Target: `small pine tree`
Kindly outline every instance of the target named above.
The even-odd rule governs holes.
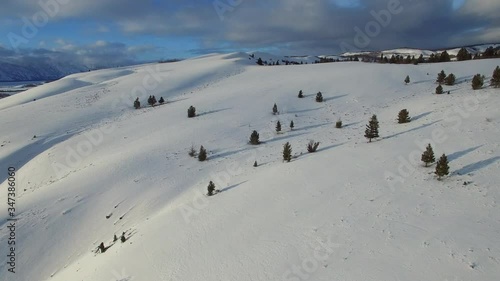
[[[282,128],[281,129],[281,125],[280,121],[277,121],[276,128],[276,132],[279,133],[280,133]]]
[[[449,174],[449,168],[447,156],[444,153],[437,162],[435,174],[438,176],[438,180],[441,180],[442,177]]]
[[[255,145],[259,145],[260,143],[259,138],[259,134],[258,132],[254,130],[251,135],[250,138],[250,144]]]
[[[307,147],[307,151],[310,153],[312,153],[316,152],[318,148],[320,143],[319,142],[315,142],[312,140],[308,143]]]
[[[443,94],[443,87],[440,85],[438,85],[437,89],[436,87],[436,92],[435,93],[439,95],[442,94]]]
[[[202,146],[201,145],[198,155],[198,159],[201,163],[202,162],[207,160],[207,153],[206,149]]]
[[[493,73],[492,77],[490,81],[490,85],[495,88],[499,88],[500,86],[500,67],[498,66],[497,66]]]
[[[208,186],[207,189],[208,193],[206,194],[209,196],[213,196],[215,191],[215,187],[216,188],[214,183],[211,181],[210,181]]]
[[[258,165],[257,161],[255,161],[253,167],[258,167]]]
[[[134,107],[135,109],[139,109],[140,107],[140,102],[138,97],[134,102]]]
[[[193,145],[192,145],[188,153],[189,156],[193,157],[197,156],[195,155],[197,154],[195,149]]]
[[[263,61],[260,57],[259,59],[258,57],[257,64],[262,66],[263,65],[264,65]]]
[[[303,93],[302,89],[301,91],[300,89],[298,96],[298,98],[304,98]]]
[[[423,152],[421,159],[425,164],[425,167],[428,167],[428,165],[435,162],[435,158],[433,150],[431,144],[428,144],[426,151]]]
[[[292,155],[292,148],[289,142],[288,142],[284,145],[283,154],[283,160],[289,162],[291,161]]]
[[[446,78],[447,77],[443,69],[438,75],[438,77],[436,81],[436,82],[440,84],[444,83],[444,81]]]
[[[161,97],[159,101],[158,101],[161,105],[165,103],[165,101],[163,97]]]
[[[323,102],[323,97],[321,92],[318,92],[316,96],[316,102]]]
[[[378,131],[379,127],[379,123],[376,115],[373,115],[369,123],[366,127],[365,133],[365,137],[369,139],[369,142],[371,142],[373,138],[377,138],[379,137],[379,133]]]
[[[98,247],[98,248],[102,254],[103,253],[106,251],[106,247],[105,247],[103,242],[101,242],[101,243]]]
[[[294,128],[294,124],[293,119],[290,123],[290,129],[293,130]]]
[[[152,97],[152,106],[156,105],[157,101],[154,95]]]
[[[482,74],[478,74],[474,76],[472,82],[472,86],[473,90],[477,90],[482,88],[484,84],[484,76],[480,75]]]
[[[114,234],[113,241],[114,242],[116,242],[118,239],[116,235],[117,234]]]
[[[196,116],[196,108],[192,106],[190,106],[188,110],[188,118],[192,118]]]
[[[276,104],[277,103],[275,103],[272,110],[274,115],[278,114],[278,108]]]
[[[455,84],[456,78],[454,74],[452,73],[451,73],[446,77],[445,82],[445,84],[449,86],[453,86]]]
[[[404,109],[400,111],[398,115],[398,122],[399,124],[408,123],[411,121],[411,117],[409,115],[409,111],[406,109]]]
[[[123,232],[120,238],[122,243],[126,242],[125,232]]]
[[[342,124],[343,126],[342,121],[340,118],[336,123],[336,128],[340,128],[338,129],[342,128]]]
[[[410,77],[407,75],[404,81],[406,83],[404,84],[409,84],[410,82]]]

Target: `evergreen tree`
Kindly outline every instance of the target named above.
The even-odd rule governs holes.
[[[202,162],[207,160],[207,153],[206,149],[202,146],[201,145],[198,155],[198,159],[201,163]]]
[[[257,63],[257,64],[262,66],[263,65],[264,65],[263,61],[259,56]]]
[[[442,177],[449,174],[449,168],[447,156],[444,153],[437,162],[435,174],[438,176],[438,180],[441,180]]]
[[[194,157],[196,156],[196,151],[193,145],[192,145],[190,149],[188,154],[189,156]]]
[[[118,239],[115,233],[114,235],[113,242],[116,242]]]
[[[442,84],[446,78],[447,77],[443,69],[438,75],[438,77],[436,81],[437,83]]]
[[[192,118],[196,116],[196,111],[195,107],[191,106],[190,106],[188,110],[188,118]]]
[[[369,142],[371,142],[373,138],[377,138],[379,137],[379,133],[378,131],[379,127],[379,123],[376,115],[373,115],[369,123],[366,127],[365,133],[365,137],[369,139]]]
[[[122,243],[126,242],[125,232],[122,232],[122,234],[120,238]]]
[[[404,109],[400,111],[398,115],[398,122],[399,124],[408,123],[412,120],[411,119],[409,115],[409,113],[407,109]]]
[[[475,90],[481,89],[483,87],[484,81],[484,76],[478,74],[474,76],[472,82],[472,88]]]
[[[147,101],[150,106],[154,105],[153,104],[152,96],[150,95]]]
[[[500,67],[498,66],[497,66],[493,73],[492,77],[490,81],[490,85],[493,87],[498,88],[500,87]]]
[[[340,128],[338,129],[342,128],[342,119],[341,121],[340,117],[336,123],[336,128]]]
[[[320,143],[319,142],[315,142],[312,140],[308,143],[307,147],[307,151],[310,153],[312,153],[316,152],[318,147]]]
[[[449,86],[451,86],[455,84],[456,78],[454,74],[452,73],[451,73],[446,77],[445,82],[445,84]]]
[[[260,144],[258,131],[254,130],[251,135],[250,138],[250,144],[255,145],[256,145]]]
[[[407,85],[408,84],[410,83],[410,77],[407,75],[404,81]]]
[[[445,51],[441,53],[439,61],[442,62],[449,62],[451,60],[449,55],[447,51]]]
[[[272,110],[274,115],[278,114],[278,108],[276,104],[277,103],[275,103]]]
[[[426,151],[423,152],[421,159],[425,164],[425,167],[428,167],[428,165],[435,162],[435,158],[433,150],[431,144],[428,144]]]
[[[152,97],[152,106],[154,106],[157,102],[157,101],[154,95]]]
[[[276,127],[276,131],[277,133],[281,132],[281,125],[280,121],[277,121]]]
[[[493,47],[491,46],[487,48],[483,54],[483,58],[491,58],[495,57],[495,51]]]
[[[438,85],[437,89],[436,87],[436,94],[439,94],[437,95],[443,94],[443,87],[441,85]]]
[[[134,102],[134,107],[135,109],[139,109],[140,107],[140,102],[138,97]]]
[[[323,97],[321,92],[318,92],[316,98],[316,102],[323,102]]]
[[[289,162],[291,161],[292,155],[292,150],[291,146],[288,141],[284,146],[283,153],[283,160]]]
[[[253,167],[258,167],[258,165],[257,161],[255,161]]]
[[[214,183],[211,181],[210,181],[208,186],[207,189],[208,193],[207,194],[208,196],[212,196],[216,193],[213,192],[215,192],[215,188],[216,188]]]
[[[460,61],[470,60],[471,59],[471,55],[470,54],[467,50],[466,48],[461,48],[457,55],[457,60]]]
[[[293,119],[290,123],[290,129],[293,130],[294,128],[294,124]]]
[[[102,243],[98,246],[98,250],[99,249],[101,253],[105,253],[106,249],[106,247],[105,247],[103,242],[100,242]]]
[[[424,63],[425,61],[424,56],[423,58],[423,54],[421,54],[418,59],[417,62],[420,63]]]
[[[161,97],[159,101],[158,101],[161,105],[165,103],[165,101],[163,97]]]
[[[300,89],[298,96],[298,98],[304,98],[303,93],[302,89],[301,91]]]

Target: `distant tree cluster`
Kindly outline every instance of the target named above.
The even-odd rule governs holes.
[[[155,96],[153,94],[152,96],[150,95],[147,101],[148,105],[149,105],[152,107],[153,107],[158,103],[161,105],[162,105],[166,102],[165,101],[162,96],[159,101],[157,101]],[[141,102],[140,102],[138,97],[137,97],[133,105],[135,109],[140,109],[141,107]]]

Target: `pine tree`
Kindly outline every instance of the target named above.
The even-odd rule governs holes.
[[[439,160],[437,162],[435,174],[438,176],[438,180],[441,180],[442,177],[449,174],[449,168],[447,156],[444,153]]]
[[[163,97],[161,97],[159,101],[158,101],[161,105],[165,103],[165,101]]]
[[[439,94],[437,95],[443,94],[443,87],[441,85],[438,85],[437,89],[436,87],[436,94]]]
[[[470,54],[467,50],[466,48],[461,48],[457,55],[457,60],[460,61],[470,60],[471,59],[471,55]]]
[[[341,121],[340,117],[336,123],[336,128],[340,128],[338,129],[342,128],[342,119]]]
[[[290,129],[293,130],[294,128],[294,124],[293,119],[290,123]]]
[[[257,131],[254,130],[251,135],[250,138],[250,144],[255,145],[259,145],[260,143],[259,139],[259,135]]]
[[[433,150],[431,144],[428,144],[426,151],[423,152],[421,159],[425,164],[425,167],[428,167],[428,165],[435,162],[435,158]]]
[[[366,127],[365,133],[365,137],[369,139],[369,142],[371,142],[373,138],[378,138],[379,136],[378,130],[379,128],[379,123],[376,115],[373,115],[369,123]]]
[[[301,91],[300,89],[298,96],[298,98],[304,98],[303,93],[302,89]]]
[[[445,79],[445,84],[449,86],[453,86],[455,84],[456,78],[454,74],[452,73],[450,73]]]
[[[106,251],[106,247],[105,247],[103,242],[101,242],[101,243],[98,247],[98,248],[102,254],[103,253]]]
[[[323,102],[323,97],[321,92],[318,92],[316,96],[316,102]]]
[[[211,181],[210,181],[208,186],[207,189],[208,193],[206,194],[209,196],[213,196],[215,191],[215,187],[216,188],[214,183]]]
[[[436,81],[437,83],[442,84],[446,78],[447,77],[443,69],[438,75],[438,77]]]
[[[283,153],[283,160],[289,162],[291,161],[292,155],[292,150],[291,146],[288,141],[284,146]]]
[[[188,110],[188,118],[192,118],[196,116],[196,108],[192,106],[190,106]]]
[[[408,123],[412,120],[411,119],[409,115],[409,113],[407,109],[404,109],[400,111],[398,115],[398,122],[399,124]]]
[[[447,51],[445,51],[441,53],[440,57],[439,61],[440,59],[440,62],[449,62],[451,60],[449,55]]]
[[[194,157],[196,156],[196,151],[193,145],[192,145],[188,153],[189,156]]]
[[[201,145],[198,155],[198,159],[201,163],[202,162],[207,160],[207,153],[206,149],[202,146]]]
[[[312,153],[316,152],[318,147],[320,143],[319,142],[315,142],[312,140],[308,143],[307,147],[307,151],[310,153]]]
[[[125,232],[122,232],[122,234],[120,238],[122,243],[126,242]]]
[[[497,66],[493,73],[492,77],[490,81],[490,85],[493,87],[498,88],[500,87],[500,67],[498,66]]]
[[[152,100],[152,96],[150,95],[147,101],[150,106],[154,105],[153,104]]]
[[[263,60],[260,58],[258,58],[257,64],[262,66],[263,64],[264,66]]]
[[[258,165],[257,161],[255,161],[253,167],[258,167]]]
[[[407,75],[404,81],[407,85],[408,84],[410,83],[410,77]]]
[[[276,132],[279,133],[281,132],[281,125],[280,121],[277,121],[276,128]]]
[[[472,86],[473,90],[477,90],[482,88],[484,84],[484,76],[478,74],[474,76],[472,82]]]
[[[272,110],[274,115],[278,114],[278,108],[276,104],[277,103],[275,103]]]
[[[152,106],[154,106],[157,102],[157,101],[154,95],[152,97]]]
[[[138,97],[134,102],[134,107],[135,109],[139,109],[140,107],[140,102]]]

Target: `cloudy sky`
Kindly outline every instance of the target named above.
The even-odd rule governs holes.
[[[134,61],[147,61],[174,58],[185,58],[207,53],[258,50],[289,55],[314,54],[336,54],[347,49],[377,50],[400,47],[437,48],[469,44],[500,42],[500,0],[144,0],[140,1],[124,0],[3,0],[0,12],[0,57],[11,56],[48,56],[70,58],[82,63],[93,64],[104,61],[111,64],[124,64]]]

